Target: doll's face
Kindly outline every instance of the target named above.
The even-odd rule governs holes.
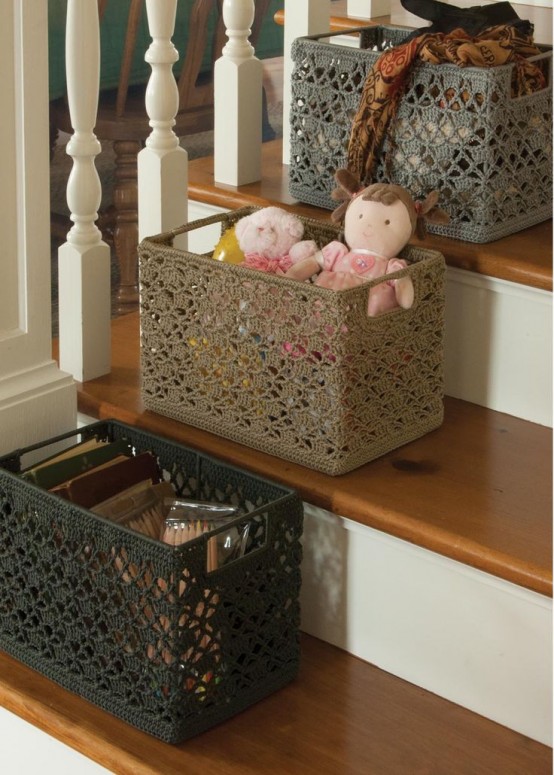
[[[395,257],[408,242],[412,234],[412,227],[406,206],[399,199],[389,206],[378,202],[365,201],[359,195],[350,204],[346,212],[344,224],[345,241],[352,250],[361,248],[373,251],[386,258]]]

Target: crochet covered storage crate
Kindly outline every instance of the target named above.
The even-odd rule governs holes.
[[[552,117],[551,48],[541,47],[541,54],[534,58],[547,75],[547,88],[518,97],[511,97],[512,65],[484,68],[417,62],[412,68],[394,121],[389,127],[376,160],[373,181],[393,182],[410,190],[414,198],[422,197],[434,189],[440,191],[440,204],[450,215],[449,225],[428,225],[431,232],[472,242],[490,242],[552,217]],[[401,44],[410,31],[404,28],[379,26],[354,29],[360,41],[359,49],[329,42],[333,34],[297,38],[292,45],[293,68],[290,119],[290,193],[300,201],[331,209],[336,205],[330,198],[335,170],[347,166],[347,153],[353,119],[357,111],[366,76],[384,49]]]
[[[143,403],[151,410],[271,454],[332,475],[342,474],[440,426],[443,414],[444,257],[438,252],[409,246],[402,254],[410,266],[385,279],[409,275],[415,287],[415,301],[411,310],[395,309],[376,317],[367,317],[368,291],[385,278],[340,292],[212,259],[209,254],[197,255],[173,247],[174,236],[220,222],[223,232],[255,208],[242,209],[196,221],[174,231],[143,240],[139,248],[141,299],[141,362]],[[340,234],[334,225],[302,217],[306,236],[321,247]]]
[[[168,742],[177,743],[228,718],[293,680],[299,665],[299,599],[303,506],[295,492],[162,438],[109,420],[0,458],[0,648],[56,682],[142,730]],[[127,441],[135,455],[147,451],[154,455],[165,480],[171,483],[180,497],[234,504],[239,513],[225,528],[249,525],[243,554],[211,570],[206,562],[209,542],[221,529],[174,547],[111,521],[25,480],[19,473],[29,455],[48,449],[52,441],[86,440]]]

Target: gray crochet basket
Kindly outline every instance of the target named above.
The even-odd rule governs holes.
[[[226,720],[294,679],[299,668],[299,595],[303,508],[299,496],[292,490],[223,463],[169,440],[109,420],[0,458],[0,648],[42,674],[145,732],[174,744]],[[102,440],[126,439],[136,452],[152,451],[165,480],[171,481],[179,497],[225,502],[238,506],[241,514],[232,525],[250,525],[245,555],[208,572],[207,566],[207,534],[178,546],[170,546],[86,510],[23,479],[18,473],[31,453],[50,449],[53,442],[95,438]]]
[[[436,188],[440,193],[440,204],[450,215],[449,225],[428,225],[430,232],[471,242],[490,242],[552,217],[552,118],[551,47],[534,59],[543,62],[549,81],[546,89],[513,99],[510,92],[512,65],[484,68],[416,63],[411,73],[397,113],[394,128],[385,138],[374,172],[374,180],[392,182],[409,189],[414,197],[423,197]],[[366,75],[384,49],[401,43],[409,31],[404,28],[379,26],[353,29],[360,37],[360,49],[328,42],[332,34],[297,38],[292,45],[293,68],[290,119],[290,150],[289,185],[291,195],[303,202],[329,209],[336,207],[330,195],[335,185],[333,177],[336,170],[347,165],[347,152],[353,118],[357,111]]]

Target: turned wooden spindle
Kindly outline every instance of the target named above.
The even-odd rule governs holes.
[[[151,129],[144,148],[138,155],[138,203],[139,239],[179,226],[187,221],[188,154],[181,146],[173,129],[179,105],[179,92],[172,68],[179,55],[171,40],[174,33],[177,1],[171,0],[161,3],[157,0],[147,0],[146,5],[150,35],[153,39],[144,57],[152,69],[145,96],[145,107]],[[181,248],[186,248],[186,235],[182,235],[174,244]]]
[[[110,288],[110,252],[96,225],[101,198],[101,186],[94,160],[102,148],[94,133],[98,103],[100,59],[99,24],[97,0],[69,0],[67,8],[66,39],[66,62],[67,94],[71,123],[74,132],[65,149],[74,161],[67,185],[67,200],[73,224],[67,236],[67,242],[59,248],[59,327],[60,367],[80,381],[91,379],[110,371],[110,325],[111,311]]]
[[[216,181],[237,186],[259,180],[261,175],[262,111],[262,87],[263,75],[262,62],[255,57],[253,46],[248,42],[255,13],[254,0],[223,0],[223,17],[228,41],[222,51],[222,56],[216,61],[214,69],[214,172]]]

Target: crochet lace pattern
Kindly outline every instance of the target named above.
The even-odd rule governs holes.
[[[379,280],[346,291],[335,291],[219,261],[172,247],[174,235],[219,222],[225,230],[253,208],[243,209],[197,221],[171,233],[144,240],[140,246],[142,398],[148,409],[331,475],[344,473],[441,425],[443,411],[444,257],[435,251],[409,247],[402,253],[409,266],[385,279],[410,274],[415,288],[415,301],[411,310],[396,309],[375,318],[367,318],[368,292]],[[306,239],[313,239],[321,247],[340,235],[334,225],[303,218]]]
[[[553,52],[543,47],[535,62],[548,77],[545,88],[515,97],[511,95],[515,63],[487,68],[415,62],[410,70],[395,115],[374,155],[373,180],[397,183],[409,190],[416,199],[437,189],[441,206],[451,215],[449,225],[431,225],[428,231],[471,242],[490,242],[552,217],[552,86],[548,71]],[[407,30],[391,27],[362,28],[360,49],[334,45],[315,36],[297,39],[292,46],[293,65],[290,122],[291,149],[289,173],[290,193],[300,201],[330,209],[335,206],[330,197],[335,170],[348,166],[348,151],[353,126],[366,80],[382,52],[401,43]]]

